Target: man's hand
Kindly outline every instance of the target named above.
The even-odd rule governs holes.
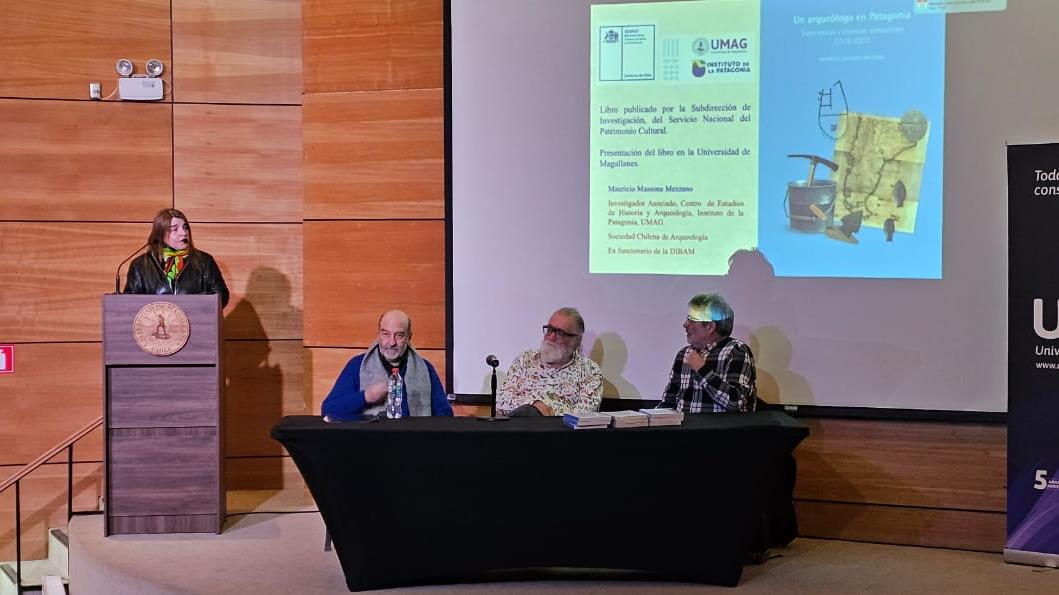
[[[693,370],[700,371],[706,363],[706,358],[695,349],[690,347],[685,353],[684,360],[684,364]]]
[[[374,404],[379,402],[386,397],[388,390],[387,383],[376,383],[365,388],[365,399],[367,403]]]
[[[554,410],[549,406],[540,400],[536,400],[532,405],[540,412],[542,416],[554,416]]]

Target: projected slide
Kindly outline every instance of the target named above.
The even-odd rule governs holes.
[[[944,17],[917,13],[906,0],[870,2],[767,0],[706,0],[697,2],[595,5],[591,9],[589,270],[593,273],[726,275],[730,256],[740,249],[759,249],[779,276],[941,278],[944,87]]]

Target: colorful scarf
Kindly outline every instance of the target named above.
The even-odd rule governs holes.
[[[184,267],[186,258],[188,254],[188,250],[174,250],[166,246],[163,249],[163,270],[171,286]]]

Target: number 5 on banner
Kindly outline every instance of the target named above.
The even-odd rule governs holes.
[[[1047,485],[1047,470],[1041,469],[1037,469],[1035,476],[1035,481],[1033,487],[1038,490],[1044,490]]]

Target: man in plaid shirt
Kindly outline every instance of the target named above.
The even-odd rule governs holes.
[[[659,407],[672,408],[689,413],[708,412],[747,412],[755,410],[757,397],[755,366],[750,348],[744,343],[730,336],[733,328],[734,312],[727,302],[718,294],[700,294],[690,299],[687,319],[683,324],[689,345],[678,351]]]

